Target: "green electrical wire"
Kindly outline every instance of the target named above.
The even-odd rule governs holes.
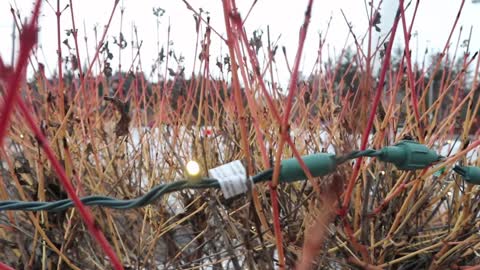
[[[359,151],[353,151],[350,153],[346,155],[338,157],[337,160],[337,164],[341,164],[350,160],[362,157],[377,157],[381,155],[381,152],[376,150],[370,149],[365,149],[367,150]]]
[[[138,198],[126,200],[119,200],[111,197],[103,196],[88,196],[80,199],[85,205],[92,206],[103,206],[115,209],[128,209],[142,207],[153,202],[161,196],[167,193],[189,188],[193,189],[217,187],[219,182],[215,179],[204,179],[198,183],[194,183],[184,180],[171,183],[158,185],[148,192]],[[52,212],[65,210],[75,205],[71,199],[62,200],[51,202],[46,202],[4,201],[0,202],[0,211],[9,210],[38,211],[50,211]]]
[[[82,203],[88,206],[101,206],[116,209],[129,209],[143,207],[152,203],[163,195],[176,191],[187,189],[196,189],[217,188],[221,187],[217,179],[204,178],[196,181],[181,180],[167,184],[163,184],[156,186],[143,195],[135,199],[121,200],[105,196],[89,196],[81,198]],[[0,201],[0,211],[12,210],[33,211],[47,211],[51,212],[62,211],[75,206],[71,199],[65,199],[51,202],[42,202],[34,201],[30,202],[14,200],[6,201]],[[258,174],[252,177],[252,182],[255,183],[266,181],[271,178],[273,170],[269,169]]]

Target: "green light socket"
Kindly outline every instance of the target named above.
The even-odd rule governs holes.
[[[470,166],[464,166],[462,167],[461,167],[463,171],[463,176],[464,180],[471,184],[480,185],[480,167]]]
[[[330,153],[319,153],[301,157],[314,177],[323,176],[328,174],[332,172],[336,169],[336,162],[335,155]],[[300,180],[308,179],[304,172],[296,158],[292,158],[281,161],[281,165],[280,174],[279,178],[280,182],[292,182]]]
[[[392,163],[400,170],[413,170],[425,168],[438,161],[442,158],[436,152],[430,149],[424,145],[414,141],[408,140],[403,140],[393,146],[389,146],[385,147],[380,150],[381,154],[377,158],[383,161]]]

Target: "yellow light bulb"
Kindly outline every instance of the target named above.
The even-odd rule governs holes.
[[[199,175],[200,171],[200,167],[199,163],[193,160],[191,160],[186,164],[186,168],[187,172],[190,176],[195,176]]]

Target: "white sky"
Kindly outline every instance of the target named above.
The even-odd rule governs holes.
[[[171,25],[171,36],[176,52],[185,56],[186,73],[190,74],[192,70],[196,38],[195,25],[192,14],[181,0],[156,1],[150,0],[120,0],[120,5],[114,17],[109,33],[110,47],[114,56],[112,67],[116,70],[118,66],[118,50],[113,44],[113,36],[118,36],[120,28],[120,7],[124,6],[123,32],[129,46],[122,52],[122,66],[128,68],[131,63],[131,54],[132,24],[138,27],[139,40],[143,40],[143,46],[141,51],[143,68],[147,76],[156,55],[156,19],[152,12],[152,7],[161,7],[167,11],[161,19],[160,34],[160,44],[167,45],[167,28],[169,20]],[[301,67],[308,73],[312,68],[316,57],[319,31],[325,33],[328,20],[332,15],[332,21],[328,35],[324,55],[338,53],[345,44],[348,29],[340,11],[342,8],[353,25],[356,36],[362,36],[367,28],[364,0],[337,0],[335,1],[315,1]],[[249,36],[257,29],[264,30],[264,45],[266,45],[266,26],[270,26],[272,42],[281,34],[278,45],[286,46],[289,63],[292,64],[297,48],[299,27],[302,23],[307,0],[288,1],[284,0],[258,0],[245,25]],[[421,0],[413,32],[418,31],[419,56],[420,60],[427,45],[431,52],[437,52],[442,49],[446,41],[461,2],[460,0]],[[74,2],[76,23],[79,33],[80,56],[83,63],[86,58],[86,47],[83,37],[87,34],[89,51],[92,58],[95,45],[93,27],[98,24],[99,36],[110,15],[114,0],[78,0]],[[56,16],[45,0],[42,5],[40,41],[45,57],[39,49],[38,54],[39,61],[47,64],[47,75],[56,69]],[[22,18],[28,16],[33,6],[33,0],[0,0],[0,54],[6,63],[10,63],[12,46],[11,47],[12,18],[10,11],[10,5],[18,7]],[[472,4],[471,0],[466,0],[459,25],[464,27],[461,40],[468,38],[470,27],[473,26],[472,42],[469,49],[473,52],[480,49],[480,4]],[[221,0],[189,0],[190,4],[197,10],[201,8],[210,12],[212,26],[224,36],[225,30]],[[228,52],[226,47],[212,32],[211,69],[216,70],[215,63],[216,56]],[[288,83],[288,75],[282,52],[278,49],[277,58],[282,85]],[[391,24],[396,8],[395,4],[390,4],[390,8],[383,7],[382,23]],[[61,22],[63,30],[71,28],[70,10],[66,9],[62,15]],[[253,0],[238,0],[240,15],[245,16]],[[413,38],[410,45],[415,54],[417,40]],[[396,41],[403,41],[403,32],[397,32]],[[460,26],[451,41],[456,43]],[[63,56],[68,54],[67,48],[62,45]],[[67,4],[68,0],[60,0],[62,8]],[[385,0],[386,4],[394,3],[398,0]],[[56,8],[56,0],[49,0],[52,5]],[[62,31],[62,40],[68,37]],[[353,39],[349,38],[348,43],[353,45]],[[412,13],[415,0],[409,10]],[[176,69],[172,62],[171,68]]]

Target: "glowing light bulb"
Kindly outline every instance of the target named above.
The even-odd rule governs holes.
[[[200,171],[200,167],[199,163],[193,160],[191,160],[186,164],[186,168],[187,172],[190,176],[195,176],[199,175]]]

